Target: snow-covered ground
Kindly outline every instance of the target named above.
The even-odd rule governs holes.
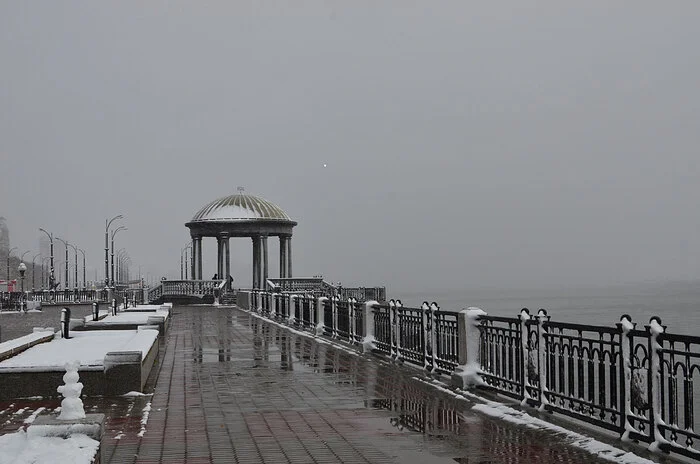
[[[107,316],[99,322],[102,324],[146,324],[150,316],[163,316],[166,320],[170,314],[166,311],[162,311],[158,310],[153,312],[123,312],[119,313],[115,316]]]
[[[41,436],[32,434],[31,427],[27,430],[0,436],[0,464],[18,464],[41,463],[68,464],[88,464],[92,462],[99,447],[99,442],[83,434],[74,434],[67,438]]]
[[[17,338],[0,343],[0,353],[8,352],[14,349],[24,346],[33,342],[41,339],[53,333],[53,328],[35,328],[33,333]]]
[[[90,368],[103,368],[105,354],[114,351],[141,351],[145,357],[159,335],[157,330],[148,329],[142,330],[72,331],[70,339],[55,339],[50,342],[37,345],[19,354],[0,363],[0,371],[47,370],[65,370],[65,364],[67,360],[76,360],[80,362],[81,369]]]

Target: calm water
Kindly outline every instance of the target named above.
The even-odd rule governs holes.
[[[527,307],[533,315],[541,308],[546,309],[552,320],[599,325],[612,325],[619,321],[621,315],[628,313],[640,328],[654,315],[659,316],[669,332],[700,336],[700,282],[674,282],[672,283],[651,283],[592,288],[537,290],[499,290],[495,289],[462,291],[424,292],[390,292],[389,298],[400,298],[405,306],[415,307],[424,301],[437,302],[443,310],[458,310],[471,306],[476,306],[493,315],[506,316],[516,316],[522,308]]]

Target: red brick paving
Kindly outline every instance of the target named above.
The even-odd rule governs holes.
[[[103,442],[105,462],[112,463],[424,463],[585,463],[606,462],[569,445],[552,433],[515,426],[470,411],[470,403],[455,399],[411,378],[416,372],[384,363],[370,356],[360,356],[291,332],[235,308],[193,307],[174,307],[172,323],[156,371],[152,396],[129,398],[84,398],[88,411],[107,413],[108,421]],[[58,405],[58,400],[0,403],[0,433],[15,431],[25,417],[42,405],[50,411]],[[151,410],[143,426],[144,408],[150,403]],[[13,414],[22,407],[28,408],[19,414]]]

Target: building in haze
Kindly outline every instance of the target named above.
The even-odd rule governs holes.
[[[6,219],[0,215],[0,256],[6,257],[10,247],[9,229],[7,226]]]

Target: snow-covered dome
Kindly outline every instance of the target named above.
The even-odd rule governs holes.
[[[278,206],[266,200],[256,196],[241,193],[217,199],[209,203],[200,209],[193,217],[191,222],[223,222],[240,221],[263,220],[271,220],[292,221],[290,217]]]

